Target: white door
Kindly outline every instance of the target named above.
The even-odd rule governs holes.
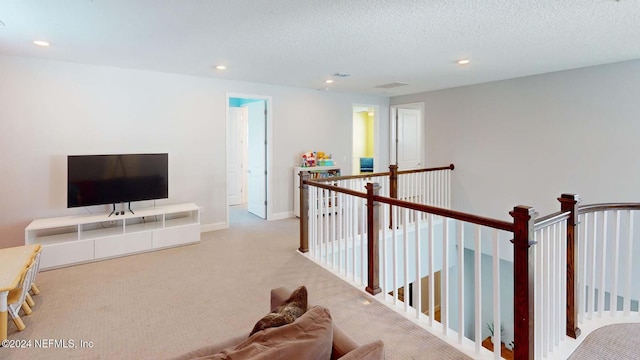
[[[421,128],[422,118],[422,109],[397,107],[392,109],[391,130],[392,137],[391,142],[391,163],[398,164],[398,169],[403,170],[416,169],[422,167],[422,132]]]
[[[248,211],[266,220],[267,193],[266,152],[266,101],[263,100],[247,104],[248,131]]]
[[[244,131],[245,130],[244,121],[246,121],[246,109],[238,107],[229,107],[229,147],[228,170],[228,187],[229,205],[238,205],[243,203],[243,195],[245,191],[243,186],[244,170],[243,156],[246,143]]]

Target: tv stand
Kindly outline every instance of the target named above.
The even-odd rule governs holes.
[[[78,215],[34,220],[25,228],[25,244],[42,244],[42,252],[39,269],[52,269],[77,264],[101,260],[200,242],[200,208],[192,203],[188,203],[141,209],[112,218],[113,210],[111,214]]]
[[[109,213],[108,217],[112,216],[114,213],[115,211],[116,213],[116,208],[115,203],[111,205],[113,205],[112,211]],[[117,213],[116,214],[117,216]]]

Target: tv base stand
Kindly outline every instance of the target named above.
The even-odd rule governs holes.
[[[50,269],[157,250],[164,248],[196,243],[200,241],[200,208],[192,203],[141,209],[115,217],[111,217],[115,210],[110,214],[78,215],[34,220],[25,229],[25,244],[42,244],[40,269]]]

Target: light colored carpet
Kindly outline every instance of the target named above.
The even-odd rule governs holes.
[[[302,284],[308,287],[310,303],[322,305],[330,309],[334,321],[361,344],[380,339],[385,343],[386,359],[469,359],[465,355],[407,319],[375,301],[363,302],[369,296],[341,280],[295,251],[298,246],[298,219],[267,222],[262,221],[240,209],[234,209],[232,228],[203,234],[201,243],[187,246],[43,272],[38,275],[37,282],[42,294],[34,297],[36,303],[33,314],[22,317],[27,328],[20,333],[9,320],[9,339],[31,340],[32,347],[27,349],[0,348],[0,358],[9,360],[20,359],[165,359],[249,331],[258,319],[269,312],[269,290],[279,286],[295,287]],[[76,348],[61,348],[50,342],[48,348],[35,348],[35,339],[73,340]],[[93,348],[80,348],[80,341],[93,341]]]
[[[571,360],[635,360],[640,359],[640,324],[636,323],[623,324],[609,325],[595,330],[589,334],[569,358]]]

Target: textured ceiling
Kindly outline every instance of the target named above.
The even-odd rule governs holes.
[[[392,96],[453,87],[640,58],[640,0],[316,0],[34,0],[1,0],[0,8],[0,54],[58,60],[309,88]],[[36,47],[31,42],[37,39],[48,40],[52,45],[47,48]],[[456,65],[456,60],[469,57],[472,62],[465,66]],[[391,88],[376,87],[394,82],[410,84]],[[227,71],[214,70],[216,64],[228,65]],[[351,74],[345,78],[331,76],[337,72]],[[330,77],[336,82],[328,85],[323,82]]]

